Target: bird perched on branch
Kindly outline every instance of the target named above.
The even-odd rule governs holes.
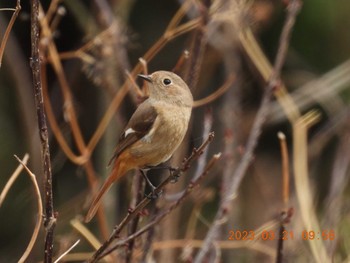
[[[101,202],[101,198],[109,189],[113,183],[132,169],[142,169],[156,166],[168,160],[181,143],[186,133],[192,109],[193,99],[191,92],[186,83],[177,75],[171,72],[165,71],[157,71],[150,75],[137,75],[141,78],[148,82],[149,96],[144,102],[140,104],[130,119],[120,138],[119,142],[116,147],[114,154],[110,162],[113,166],[111,173],[94,199],[84,221],[88,222],[93,218]],[[146,176],[144,178],[150,183]]]

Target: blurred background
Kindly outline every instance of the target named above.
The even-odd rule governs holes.
[[[171,165],[178,166],[187,155],[205,139],[203,123],[213,121],[210,130],[215,131],[215,139],[209,146],[207,162],[214,153],[222,152],[222,157],[189,198],[157,226],[153,235],[147,233],[137,240],[132,258],[126,259],[124,248],[119,249],[114,256],[125,262],[152,262],[192,262],[201,248],[189,240],[204,240],[219,208],[227,187],[235,181],[234,176],[244,154],[256,115],[268,85],[271,69],[277,54],[282,30],[287,15],[286,7],[290,1],[266,0],[247,1],[243,0],[213,1],[206,0],[168,1],[155,0],[135,1],[125,0],[57,1],[40,1],[45,14],[41,18],[41,51],[44,94],[48,120],[53,178],[54,206],[58,213],[54,253],[56,258],[79,238],[80,243],[72,252],[94,252],[93,247],[72,227],[71,220],[81,221],[85,215],[93,194],[109,173],[106,167],[121,132],[137,105],[142,99],[128,79],[132,78],[142,87],[142,83],[135,75],[144,72],[146,63],[149,73],[160,70],[176,71],[189,85],[197,102],[186,139],[171,161]],[[350,21],[349,16],[350,2],[345,0],[331,1],[308,0],[303,2],[295,23],[281,74],[281,81],[289,92],[283,96],[291,99],[300,116],[312,110],[317,110],[318,121],[307,131],[306,159],[309,184],[297,183],[294,165],[299,154],[295,136],[298,131],[297,119],[291,118],[294,110],[280,104],[278,90],[266,106],[268,113],[251,162],[242,180],[236,186],[235,198],[230,204],[226,222],[219,231],[219,241],[229,241],[229,231],[278,231],[280,214],[287,208],[295,210],[285,230],[294,233],[294,239],[285,240],[283,250],[285,262],[320,262],[312,247],[322,248],[333,262],[348,262],[350,250],[349,164],[350,152],[349,100],[350,74]],[[2,189],[18,165],[14,155],[21,157],[29,153],[29,168],[36,174],[39,186],[43,191],[43,184],[38,133],[30,64],[30,1],[21,1],[21,10],[15,22],[6,45],[0,71],[0,189]],[[37,209],[33,186],[28,176],[23,171],[7,195],[0,209],[0,262],[17,262],[27,245],[35,225]],[[115,184],[106,198],[102,215],[86,226],[103,243],[113,228],[126,214],[133,196],[132,184],[139,175],[136,171]],[[211,251],[206,262],[276,262],[278,240],[267,241],[256,241],[261,247],[242,240],[217,245],[220,253]],[[164,196],[147,207],[148,216],[142,216],[139,226],[167,207],[180,191],[186,188],[196,170],[195,162],[178,183],[167,186]],[[281,149],[277,134],[280,130],[285,134],[288,147],[290,166],[290,192],[287,204],[283,200]],[[0,34],[2,40],[13,12],[1,8],[15,8],[17,1],[1,0],[0,5]],[[43,227],[27,262],[42,262],[44,233]],[[305,226],[307,200],[301,199],[298,190],[311,196],[312,213],[319,225]],[[303,240],[302,235],[304,229],[316,231],[315,240]],[[150,176],[156,185],[167,176]],[[328,235],[332,229],[336,238],[329,240]],[[104,120],[105,112],[112,112],[110,119]],[[121,103],[116,102],[116,96],[121,96]],[[75,118],[79,128],[71,124]],[[172,245],[177,240],[183,241],[178,245]],[[76,260],[82,261],[86,254]],[[146,247],[148,241],[153,248]]]

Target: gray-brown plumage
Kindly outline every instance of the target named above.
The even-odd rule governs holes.
[[[112,158],[110,164],[114,162],[114,167],[110,175],[105,182],[98,194],[94,199],[86,217],[85,221],[89,222],[97,211],[102,195],[109,189],[113,182],[117,180],[131,169],[139,169],[151,166],[155,166],[168,160],[181,143],[186,133],[191,113],[193,102],[193,97],[186,83],[177,75],[171,72],[165,71],[157,71],[150,75],[140,75],[138,76],[149,82],[149,96],[136,110],[129,121],[121,136]]]

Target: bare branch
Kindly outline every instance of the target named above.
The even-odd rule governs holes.
[[[101,255],[109,246],[115,239],[119,238],[119,235],[124,227],[133,219],[137,216],[142,209],[151,202],[150,198],[146,197],[132,210],[128,212],[127,216],[123,219],[119,225],[115,226],[113,231],[109,238],[94,254],[87,262],[95,262],[99,259]],[[202,154],[204,150],[214,138],[214,134],[215,133],[211,132],[206,140],[202,144],[198,149],[194,148],[191,155],[187,158],[185,158],[181,166],[177,169],[160,184],[154,191],[155,195],[161,193],[165,186],[176,178],[180,177],[182,173],[183,173],[189,169],[192,162],[196,159]]]
[[[1,207],[4,200],[5,199],[8,192],[19,175],[23,169],[23,165],[19,165],[11,176],[10,178],[7,182],[0,195],[0,207]],[[27,164],[29,157],[29,156],[30,155],[26,154],[23,159],[22,162],[25,164]]]
[[[3,38],[1,42],[0,49],[0,69],[2,64],[2,59],[3,55],[6,45],[9,35],[16,19],[21,9],[20,2],[20,0],[17,0],[17,3],[15,9],[12,9],[6,8],[0,10],[5,11],[14,11],[14,12],[11,18],[4,34]]]
[[[203,177],[209,173],[209,171],[216,163],[220,158],[222,153],[218,153],[213,156],[207,164],[206,166],[200,175],[195,180],[191,182],[178,200],[174,202],[173,203],[167,210],[158,215],[150,222],[142,228],[133,234],[128,236],[126,239],[120,241],[116,244],[110,249],[108,250],[99,257],[97,258],[99,259],[110,253],[119,247],[124,245],[139,236],[146,232],[152,227],[157,224],[168,215],[170,214],[170,212],[177,208],[193,190],[200,182],[203,178]]]
[[[203,106],[210,103],[214,101],[223,95],[231,86],[234,83],[235,77],[234,75],[230,75],[223,85],[214,92],[206,97],[195,101],[194,102],[193,106],[194,108]]]
[[[39,19],[39,0],[31,0],[31,65],[33,77],[33,84],[37,114],[40,142],[41,140],[41,154],[44,177],[45,207],[44,225],[46,232],[45,238],[44,259],[44,263],[51,263],[52,261],[54,231],[56,223],[56,218],[57,216],[54,212],[53,203],[52,180],[51,166],[49,146],[48,137],[48,133],[44,108],[43,96],[41,80],[41,65],[39,49],[40,36]]]
[[[300,0],[291,0],[287,8],[288,12],[287,16],[280,39],[280,43],[275,62],[273,71],[269,77],[269,81],[262,99],[261,105],[258,111],[250,134],[245,149],[246,149],[240,162],[232,177],[232,182],[221,201],[219,209],[216,215],[212,226],[206,236],[204,244],[194,260],[195,263],[199,263],[203,261],[213,244],[218,238],[220,228],[225,220],[226,215],[230,212],[231,202],[235,197],[247,169],[253,157],[253,153],[255,149],[268,113],[268,106],[270,102],[273,90],[279,86],[280,72],[285,59],[292,29],[294,25],[296,16],[301,8],[301,4]]]
[[[73,245],[60,256],[53,262],[56,263],[57,263],[64,257],[73,249],[74,249],[74,247],[78,245],[80,241],[80,239],[78,239]]]
[[[307,153],[307,132],[310,127],[320,120],[320,113],[314,111],[310,111],[299,119],[293,126],[293,135],[294,139],[293,144],[293,156],[296,194],[299,204],[301,217],[306,231],[312,230],[318,233],[322,233],[313,204],[312,190],[308,176]],[[317,239],[313,240],[308,240],[315,262],[332,262],[327,253],[322,239]]]
[[[283,132],[278,132],[278,138],[280,141],[281,152],[282,160],[282,180],[283,184],[282,191],[283,196],[284,209],[288,209],[289,199],[290,177],[289,172],[289,158],[286,137]]]
[[[38,184],[36,178],[36,177],[29,169],[26,165],[26,162],[25,162],[21,160],[15,155],[15,157],[17,160],[27,172],[33,184],[35,190],[38,209],[37,215],[37,219],[36,223],[32,236],[24,253],[18,262],[23,263],[21,262],[25,262],[29,255],[37,239],[42,221],[43,208],[42,204],[42,200]],[[28,153],[26,155],[23,160],[24,160],[27,155],[28,157]]]

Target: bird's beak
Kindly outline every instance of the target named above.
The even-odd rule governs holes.
[[[138,78],[139,77],[151,83],[152,83],[152,79],[150,75],[148,75],[138,74]]]

